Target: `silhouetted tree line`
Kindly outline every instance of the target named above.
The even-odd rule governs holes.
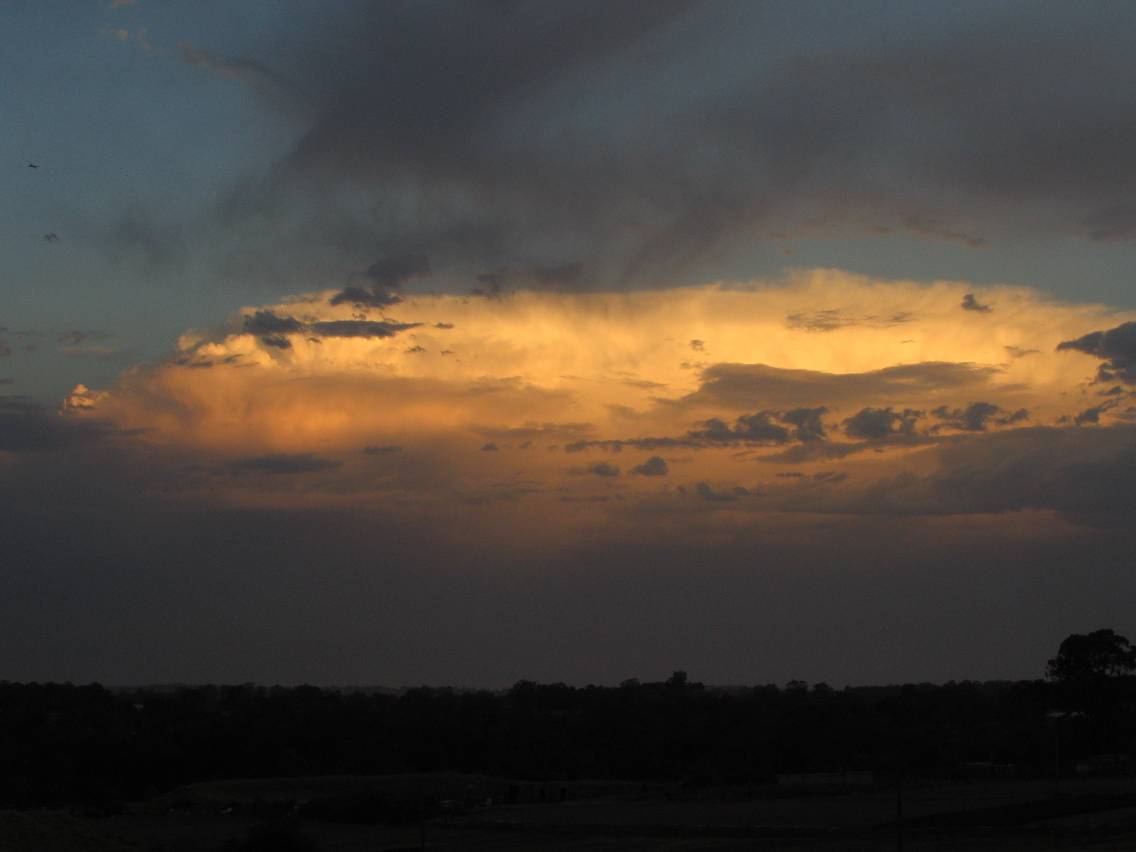
[[[1016,774],[1053,773],[1055,726],[1060,725],[1062,759],[1069,762],[1106,752],[1130,754],[1136,746],[1136,655],[1123,637],[1099,630],[1087,649],[1068,639],[1050,666],[1048,680],[834,688],[792,681],[786,687],[710,688],[678,672],[665,682],[580,687],[522,681],[504,693],[419,687],[397,694],[302,687],[216,686],[111,691],[98,685],[0,683],[0,805],[101,804],[153,795],[193,781],[222,778],[453,771],[537,780],[628,779],[719,785],[766,783],[782,773],[870,770],[955,775],[976,764],[1012,765]]]

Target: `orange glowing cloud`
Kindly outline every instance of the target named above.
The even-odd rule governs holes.
[[[1093,379],[1099,360],[1058,344],[1132,318],[1099,306],[1060,304],[1024,288],[876,281],[835,271],[814,271],[780,283],[615,293],[519,293],[493,298],[417,294],[380,310],[331,302],[332,293],[316,293],[244,310],[217,331],[187,333],[164,364],[127,371],[113,387],[97,392],[78,387],[64,405],[73,416],[100,418],[152,445],[191,451],[217,460],[268,459],[234,471],[293,473],[271,482],[320,481],[337,494],[397,493],[408,499],[457,494],[470,499],[599,499],[688,490],[710,505],[763,495],[764,505],[798,505],[870,478],[935,469],[939,456],[927,450],[964,438],[1038,427],[1070,427],[1103,398]],[[1113,403],[1095,415],[1098,425],[1125,422],[1128,408]]]

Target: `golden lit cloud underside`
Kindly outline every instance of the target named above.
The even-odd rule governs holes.
[[[244,311],[219,331],[186,333],[165,363],[131,369],[106,391],[79,387],[64,404],[65,415],[111,425],[123,441],[188,459],[211,476],[193,478],[185,489],[265,503],[471,502],[654,500],[682,494],[715,508],[807,512],[861,511],[872,484],[939,473],[951,458],[993,451],[1001,458],[1030,450],[1039,441],[1075,441],[1090,428],[1117,434],[1094,445],[1108,446],[1132,417],[1131,388],[1099,380],[1100,357],[1059,344],[1136,319],[1100,306],[1062,304],[1023,288],[875,281],[834,271],[815,271],[776,285],[690,287],[676,290],[578,294],[523,292],[493,298],[412,294],[382,310],[329,302],[332,293],[315,293]]]

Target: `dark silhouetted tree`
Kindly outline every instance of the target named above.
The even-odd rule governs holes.
[[[1131,675],[1136,669],[1136,651],[1127,638],[1109,629],[1100,629],[1087,634],[1072,634],[1061,643],[1056,657],[1048,661],[1047,674],[1050,678],[1065,683],[1084,684]]]

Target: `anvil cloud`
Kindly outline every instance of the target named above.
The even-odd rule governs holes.
[[[282,485],[280,476],[251,486],[239,474],[292,473],[281,499],[295,502],[295,481],[311,474],[309,500],[492,500],[640,499],[699,493],[700,482],[749,501],[756,510],[846,511],[870,484],[903,468],[927,474],[942,467],[943,449],[1022,429],[1036,436],[1076,428],[1094,407],[1098,426],[1119,426],[1136,419],[1127,388],[1099,387],[1099,359],[1119,357],[1109,348],[1085,343],[1113,339],[1117,333],[1093,331],[1125,318],[1101,308],[1054,303],[1020,287],[983,291],[991,310],[975,314],[961,305],[966,285],[876,281],[820,270],[789,282],[614,293],[559,294],[523,291],[493,298],[412,294],[385,308],[343,304],[336,293],[318,292],[248,309],[217,330],[187,333],[165,362],[129,371],[107,390],[78,389],[64,404],[68,416],[172,453],[191,452],[236,479],[212,487],[263,502]],[[805,496],[781,475],[787,465],[818,486]],[[655,478],[625,475],[655,460]],[[825,316],[824,324],[801,323],[807,311]],[[499,489],[506,479],[526,483],[520,491]],[[399,447],[398,454],[373,452],[374,447]]]
[[[680,666],[706,682],[1032,676],[1063,635],[1107,625],[1132,636],[1136,413],[1136,166],[1136,7],[1123,4],[632,0],[158,4],[10,4],[0,52],[2,133],[0,379],[0,664],[6,677],[130,682],[196,680],[505,684],[520,677],[580,681],[665,676]]]

